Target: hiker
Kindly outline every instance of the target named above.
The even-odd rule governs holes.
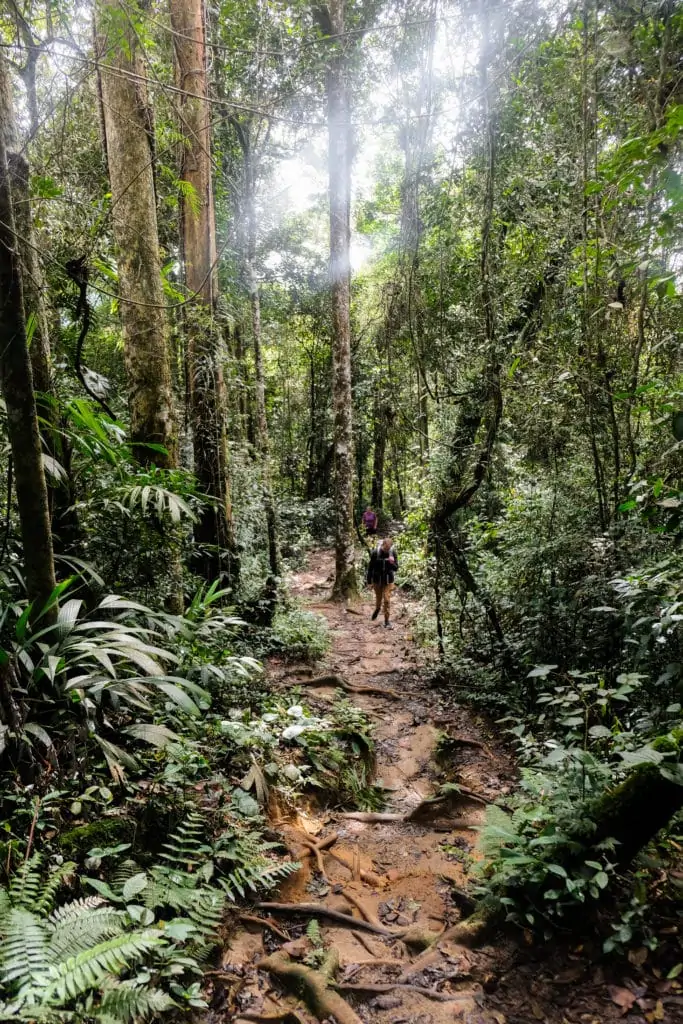
[[[368,585],[372,585],[375,593],[376,605],[371,617],[373,621],[377,618],[382,608],[384,613],[384,628],[393,629],[390,619],[390,598],[394,585],[395,574],[398,569],[398,560],[396,550],[390,538],[384,538],[372,551],[368,568],[366,580]]]
[[[363,514],[362,519],[366,532],[366,536],[373,536],[377,534],[378,518],[376,514],[369,505]]]

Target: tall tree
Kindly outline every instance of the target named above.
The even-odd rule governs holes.
[[[154,174],[153,120],[147,97],[145,68],[129,6],[117,0],[101,0],[98,21],[98,56],[103,58],[99,66],[107,160],[112,196],[112,222],[116,248],[130,414],[130,434],[138,460],[168,467],[176,464],[176,445],[169,349],[167,342],[163,291],[161,283]],[[161,445],[165,453],[144,446]]]
[[[351,376],[350,267],[351,138],[347,46],[345,35],[345,0],[332,0],[326,8],[316,8],[316,16],[322,32],[330,41],[325,86],[327,107],[330,252],[329,276],[331,293],[333,324],[333,387],[335,471],[334,482],[335,516],[335,576],[333,594],[339,598],[348,598],[357,592],[358,586],[354,558],[353,496],[354,455]]]
[[[211,138],[203,0],[170,0],[178,83],[181,90],[179,116],[184,137],[181,177],[190,187],[190,197],[181,197],[181,241],[187,291],[196,304],[188,314],[188,373],[195,470],[200,486],[213,502],[201,512],[195,531],[195,538],[202,552],[201,565],[204,575],[209,579],[224,574],[235,582],[239,569],[232,518],[225,418],[225,389],[220,354],[220,334],[214,318],[218,294],[216,231],[212,175]]]
[[[0,130],[0,334],[3,340],[0,350],[0,384],[7,409],[7,427],[12,453],[22,540],[27,594],[35,610],[42,608],[55,587],[55,573],[47,494],[24,315],[24,303],[11,188],[4,133]]]
[[[276,509],[273,491],[270,461],[270,447],[265,394],[265,379],[262,343],[261,297],[256,264],[257,237],[255,149],[259,141],[258,131],[252,136],[250,123],[242,124],[235,119],[235,124],[243,156],[244,181],[245,233],[244,273],[246,286],[249,294],[255,374],[256,438],[258,451],[261,458],[264,481],[263,491],[268,541],[269,566],[271,575],[270,589],[273,606],[276,598],[275,581],[281,573]]]

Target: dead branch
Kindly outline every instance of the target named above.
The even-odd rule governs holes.
[[[338,955],[335,950],[329,955],[323,968],[317,970],[292,961],[286,953],[279,951],[258,962],[257,967],[270,973],[302,991],[303,996],[310,1008],[321,1021],[333,1018],[340,1024],[362,1024],[361,1020],[355,1012],[330,984],[330,979],[338,963]]]

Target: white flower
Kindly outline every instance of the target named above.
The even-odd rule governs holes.
[[[292,705],[287,711],[287,715],[291,717],[299,719],[303,717],[303,707],[300,705]]]

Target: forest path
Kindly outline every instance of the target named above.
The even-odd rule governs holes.
[[[352,686],[373,686],[396,694],[348,693],[349,699],[362,708],[373,722],[377,759],[376,778],[388,790],[386,811],[406,816],[437,791],[439,770],[434,760],[438,738],[444,733],[457,739],[448,777],[492,800],[505,790],[510,773],[506,757],[490,748],[491,739],[472,715],[425,685],[422,660],[410,630],[417,610],[399,590],[394,599],[392,632],[370,619],[372,603],[368,590],[352,611],[328,600],[333,576],[333,554],[328,551],[312,552],[307,567],[291,580],[291,590],[306,608],[326,617],[332,636],[331,650],[313,675],[339,674]],[[394,931],[414,927],[434,933],[459,919],[452,889],[462,886],[473,858],[477,833],[470,828],[484,821],[483,804],[460,796],[451,808],[434,810],[422,821],[365,822],[331,811],[304,807],[274,823],[292,849],[301,853],[305,839],[318,841],[337,833],[332,852],[353,867],[346,868],[330,855],[323,855],[324,877],[315,856],[304,857],[302,869],[284,883],[277,898],[281,903],[320,903],[347,914],[353,910],[345,894],[362,903],[366,917]],[[343,992],[363,1021],[392,1024],[408,1021],[431,1024],[460,1020],[473,1024],[505,1020],[501,1013],[487,1008],[482,985],[493,950],[476,953],[445,943],[429,966],[408,979],[411,985],[431,990],[431,996],[407,987],[386,991]],[[372,934],[320,919],[325,946],[336,947],[340,962],[337,983],[389,986],[410,969],[421,953],[401,940]],[[283,945],[268,931],[249,926],[232,938],[223,966],[242,975],[245,983],[239,1001],[243,1010],[269,1015],[298,1004],[299,1020],[313,1018],[267,974],[253,970],[259,958]],[[311,678],[311,667],[272,659],[268,670],[275,689],[285,692]],[[278,924],[295,939],[284,948],[296,959],[311,948],[304,932],[305,918],[278,917]],[[304,688],[308,704],[321,709],[336,696],[332,686]]]

